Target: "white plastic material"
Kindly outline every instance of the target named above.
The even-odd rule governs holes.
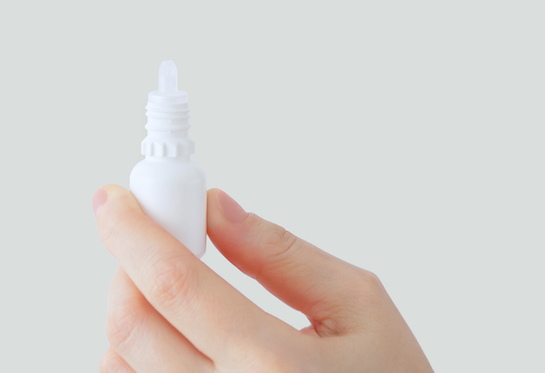
[[[146,126],[148,136],[142,141],[141,150],[145,158],[134,167],[130,175],[130,189],[148,216],[180,241],[199,258],[204,255],[206,242],[206,180],[204,171],[201,166],[191,159],[194,149],[194,144],[188,133],[190,126],[188,122],[188,97],[186,92],[178,90],[177,69],[173,61],[164,61],[160,64],[158,90],[149,93],[146,115],[148,119]]]

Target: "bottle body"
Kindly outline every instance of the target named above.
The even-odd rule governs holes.
[[[142,207],[146,215],[166,230],[181,242],[199,258],[204,255],[206,244],[206,179],[204,171],[200,165],[188,157],[160,157],[148,156],[134,167],[130,175],[130,187],[131,191]]]

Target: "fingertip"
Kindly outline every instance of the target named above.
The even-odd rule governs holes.
[[[106,202],[102,207],[102,209],[108,209],[106,210],[117,209],[121,207],[121,206],[126,207],[133,208],[141,210],[138,202],[130,191],[119,185],[114,184],[111,184],[100,187],[107,193]]]
[[[217,200],[218,204],[223,215],[229,222],[237,224],[243,221],[247,218],[249,214],[231,197],[225,192],[217,188],[215,193]]]
[[[147,223],[150,219],[146,217],[139,204],[130,191],[118,185],[111,184],[100,187],[101,191],[97,191],[97,199],[100,198],[104,199],[104,203],[97,209],[96,220],[97,229],[102,241],[107,248],[109,239],[120,236],[120,226],[134,233],[138,225],[141,230],[141,223],[144,219]],[[121,226],[118,224],[123,221],[125,223]]]
[[[93,212],[96,218],[98,215],[100,209],[109,201],[111,202],[116,200],[120,196],[124,196],[128,197],[132,194],[124,188],[118,185],[112,184],[98,187],[93,194],[91,203]]]
[[[217,188],[213,188],[208,191],[208,202],[207,207],[208,224],[209,228],[232,224],[237,224],[243,222],[250,214],[243,209],[235,200],[222,190]]]
[[[99,211],[102,206],[106,203],[108,196],[108,194],[106,190],[102,187],[98,187],[93,194],[91,202],[92,210],[96,218],[97,216]]]
[[[113,184],[108,184],[101,187],[105,190],[109,197],[116,197],[126,195],[131,195],[131,194],[128,190],[123,187],[119,185]]]
[[[207,227],[208,233],[216,227],[221,222],[222,218],[221,212],[219,208],[216,193],[218,188],[214,188],[207,191]]]
[[[216,193],[218,189],[216,188],[212,188],[207,191],[207,208],[210,212],[210,210],[214,211],[217,207],[217,198]]]

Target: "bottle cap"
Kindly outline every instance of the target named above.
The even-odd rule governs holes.
[[[145,127],[148,131],[148,135],[142,142],[141,149],[143,155],[149,156],[170,157],[187,156],[194,153],[194,144],[190,137],[187,135],[187,131],[190,127],[189,122],[188,96],[186,92],[178,90],[178,77],[176,65],[173,61],[167,60],[162,62],[159,68],[158,85],[158,89],[154,91],[149,92],[146,108],[146,114],[148,121]]]

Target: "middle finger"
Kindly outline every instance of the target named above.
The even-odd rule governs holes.
[[[108,302],[108,314],[106,326],[107,335],[113,349],[118,354],[138,373],[197,372],[213,372],[213,363],[203,355],[181,334],[158,313],[146,300],[121,267],[118,267],[111,284]]]

